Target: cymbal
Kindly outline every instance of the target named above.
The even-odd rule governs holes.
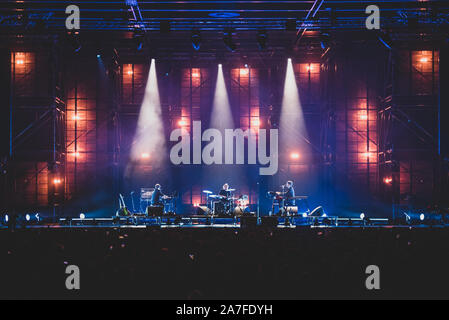
[[[226,191],[232,192],[236,191],[236,189],[229,189]]]
[[[208,190],[203,190],[203,193],[210,194],[214,193],[213,192]]]

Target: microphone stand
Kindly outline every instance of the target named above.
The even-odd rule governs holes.
[[[134,200],[133,196],[134,192],[133,190],[130,194],[132,202],[133,212],[134,213],[136,213]]]

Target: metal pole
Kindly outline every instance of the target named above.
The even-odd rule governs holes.
[[[14,52],[10,52],[13,56],[12,67],[10,78],[10,122],[10,145],[9,156],[11,160],[13,157],[13,139],[14,141],[13,132],[13,100],[14,92],[15,72],[15,56]]]

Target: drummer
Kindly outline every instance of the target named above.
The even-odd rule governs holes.
[[[222,200],[229,200],[227,199],[231,197],[231,191],[229,189],[229,184],[227,183],[225,183],[222,188],[219,192],[219,195],[225,198]]]

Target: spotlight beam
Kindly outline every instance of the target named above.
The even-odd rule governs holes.
[[[223,72],[223,68],[221,64],[218,67],[217,79],[215,92],[212,112],[211,119],[211,128],[217,129],[224,132],[225,129],[234,129],[234,123],[232,113],[225,81]]]
[[[155,61],[153,58],[151,65],[144,97],[139,116],[136,133],[131,152],[131,157],[133,161],[137,161],[142,158],[142,155],[148,155],[148,158],[155,154],[162,155],[166,154],[165,136],[164,134],[162,114],[156,71]],[[164,160],[162,156],[152,157],[154,160],[153,164],[156,165],[161,164]]]
[[[292,61],[290,58],[288,62],[285,82],[284,87],[284,92],[282,104],[282,108],[280,122],[280,133],[281,149],[283,153],[288,152],[288,148],[296,148],[301,147],[300,154],[307,154],[309,150],[304,150],[305,146],[299,146],[297,142],[305,141],[307,145],[313,146],[313,148],[319,150],[309,141],[305,124],[305,122],[294,71]]]

